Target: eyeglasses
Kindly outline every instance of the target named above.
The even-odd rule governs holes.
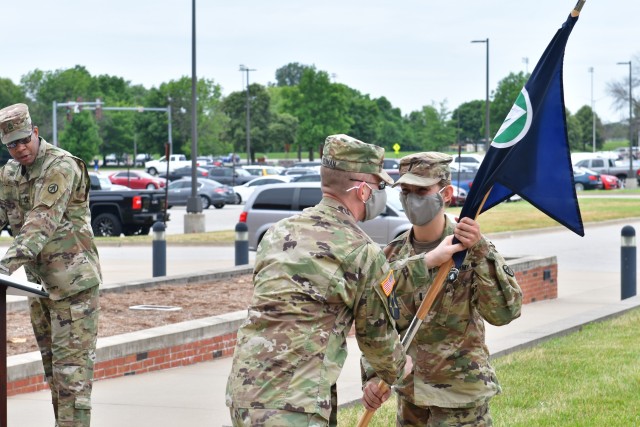
[[[386,182],[384,181],[380,181],[379,183],[375,183],[357,179],[350,178],[351,181],[361,182],[365,182],[365,183],[373,185],[373,186],[377,186],[379,190],[384,190],[386,187]]]
[[[29,136],[19,140],[14,141],[5,145],[9,149],[14,149],[19,145],[26,145],[30,143],[32,139],[33,131]]]

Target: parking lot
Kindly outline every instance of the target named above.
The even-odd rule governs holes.
[[[221,209],[217,209],[211,208],[203,211],[205,218],[205,232],[227,230],[234,230],[244,205],[226,205]],[[187,214],[186,207],[180,206],[175,206],[168,210],[170,216],[170,220],[167,224],[166,234],[184,234],[184,216]]]

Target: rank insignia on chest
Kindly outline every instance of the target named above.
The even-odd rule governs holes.
[[[396,282],[394,277],[393,270],[390,270],[388,274],[384,280],[380,283],[382,289],[386,297],[390,297],[389,296],[393,290]]]

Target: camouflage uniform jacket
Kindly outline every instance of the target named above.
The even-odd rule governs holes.
[[[392,283],[393,277],[382,251],[360,228],[347,209],[334,199],[325,197],[318,205],[304,210],[301,214],[280,221],[267,232],[258,247],[254,272],[254,292],[247,319],[239,329],[232,368],[227,385],[226,404],[236,408],[264,408],[319,414],[328,420],[331,412],[331,388],[336,382],[347,355],[346,339],[355,318],[355,332],[359,346],[380,376],[393,384],[402,373],[405,362],[403,349],[386,307],[382,286],[387,277]]]
[[[0,227],[9,223],[15,239],[0,263],[10,274],[23,265],[30,281],[42,284],[52,300],[59,300],[100,284],[101,274],[97,249],[93,240],[93,234],[90,224],[90,212],[88,203],[89,177],[84,162],[65,151],[48,143],[41,137],[39,151],[33,164],[25,168],[12,159],[0,170]]]
[[[446,284],[412,341],[408,353],[413,357],[414,371],[396,389],[407,400],[421,407],[432,406],[447,408],[460,408],[477,406],[486,402],[501,391],[495,373],[489,362],[489,351],[485,344],[485,331],[483,319],[494,325],[505,325],[520,315],[522,294],[512,271],[490,241],[483,237],[478,243],[468,250],[456,280]],[[396,321],[397,330],[403,334],[408,328],[437,273],[438,268],[428,270],[404,267],[396,276],[397,284],[389,299],[390,307],[398,307],[399,315]],[[415,255],[410,239],[410,230],[391,242],[385,249],[389,262],[394,266],[394,262]],[[440,240],[453,233],[455,225],[448,219]],[[373,372],[364,360],[363,365],[368,368],[365,377],[371,377]]]

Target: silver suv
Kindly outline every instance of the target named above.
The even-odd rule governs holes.
[[[246,222],[248,229],[249,250],[255,250],[266,232],[273,224],[282,219],[298,213],[304,209],[316,205],[321,200],[322,194],[319,182],[270,184],[258,187],[246,202],[243,211],[240,216],[240,222]],[[385,211],[375,219],[359,223],[360,227],[378,244],[385,245],[396,237],[410,228],[411,224],[404,213],[399,197],[398,190],[387,187],[387,206]]]

